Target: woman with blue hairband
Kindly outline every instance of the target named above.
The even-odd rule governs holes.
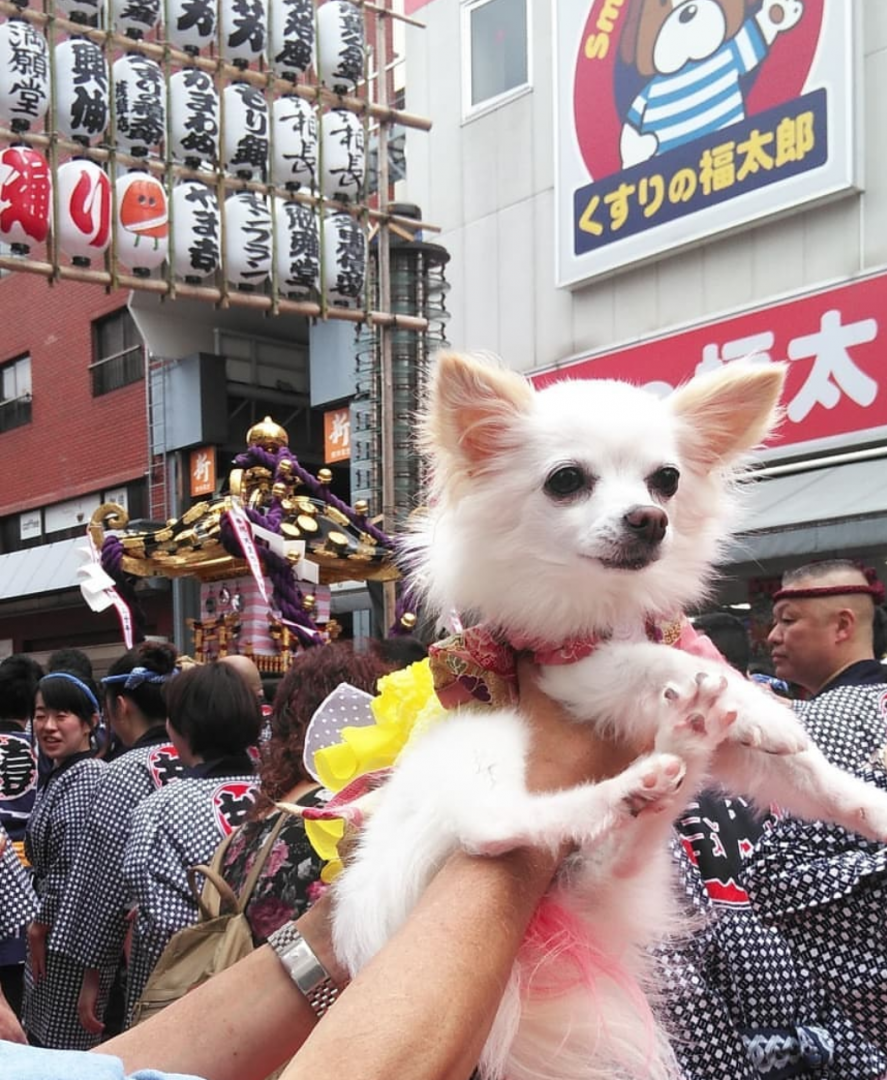
[[[76,1008],[65,1007],[65,1002],[76,1004],[76,994],[71,997],[71,986],[80,987],[81,967],[54,950],[51,936],[79,853],[83,824],[105,765],[95,758],[94,735],[101,714],[95,685],[69,672],[58,671],[45,675],[37,685],[33,722],[34,733],[41,751],[52,764],[51,772],[41,779],[25,837],[25,851],[33,869],[33,881],[39,908],[28,928],[28,952],[22,1022],[31,1042],[48,1047],[88,1049],[97,1040],[84,1031],[77,1020]],[[114,973],[112,968],[105,974],[108,986]]]
[[[102,681],[106,719],[124,751],[107,764],[82,825],[83,840],[52,936],[52,947],[83,967],[82,985],[74,993],[74,1005],[82,1027],[94,1037],[116,1033],[122,1020],[122,994],[115,1011],[113,993],[110,1010],[101,991],[103,970],[122,964],[127,924],[127,897],[122,868],[133,812],[140,801],[183,773],[183,765],[167,734],[164,688],[179,671],[179,654],[171,643],[147,641],[124,653],[113,663]]]

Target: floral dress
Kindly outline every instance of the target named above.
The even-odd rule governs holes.
[[[287,814],[288,819],[283,825],[266,862],[246,909],[246,914],[256,946],[261,945],[279,926],[302,915],[324,889],[319,880],[323,862],[309,843],[301,817]],[[276,811],[261,820],[246,822],[232,839],[225,854],[222,871],[223,877],[235,893],[239,894],[259,853],[283,811]],[[322,805],[330,794],[322,789],[316,789],[302,797],[297,803],[303,806]]]

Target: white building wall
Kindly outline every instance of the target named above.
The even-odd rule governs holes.
[[[408,133],[408,197],[421,205],[424,218],[443,227],[439,240],[452,253],[447,275],[453,286],[447,303],[453,313],[447,336],[455,347],[497,351],[509,366],[524,370],[547,366],[571,356],[617,347],[648,336],[887,265],[887,141],[884,137],[887,92],[887,3],[883,0],[844,0],[860,8],[861,62],[859,106],[862,110],[863,191],[737,232],[569,290],[556,288],[554,247],[553,0],[532,0],[532,90],[488,113],[462,122],[460,0],[432,0],[415,12],[427,29],[410,29],[407,36],[407,109],[434,119],[431,133]]]

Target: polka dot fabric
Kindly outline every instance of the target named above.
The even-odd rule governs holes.
[[[314,766],[314,759],[317,752],[335,744],[340,740],[342,729],[346,727],[365,727],[374,722],[370,706],[373,696],[344,682],[338,686],[321,704],[313,715],[306,732],[303,757],[305,768],[315,780],[320,780]]]
[[[4,829],[0,825],[0,845],[3,849],[0,859],[0,940],[14,936],[33,916],[37,907],[37,898],[32,886],[29,875],[22,865]]]
[[[220,841],[244,821],[255,798],[255,779],[251,774],[225,777],[185,777],[145,798],[135,810],[123,861],[123,873],[129,899],[136,910],[127,982],[127,1014],[129,1018],[151,972],[171,936],[197,919],[198,911],[187,880],[187,869],[199,863],[209,863]]]

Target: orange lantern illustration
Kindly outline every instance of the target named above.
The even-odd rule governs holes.
[[[118,260],[124,265],[130,267],[136,275],[147,276],[151,270],[161,266],[167,256],[169,231],[168,204],[163,184],[146,172],[132,172],[118,178],[116,182],[117,215],[115,234]]]

